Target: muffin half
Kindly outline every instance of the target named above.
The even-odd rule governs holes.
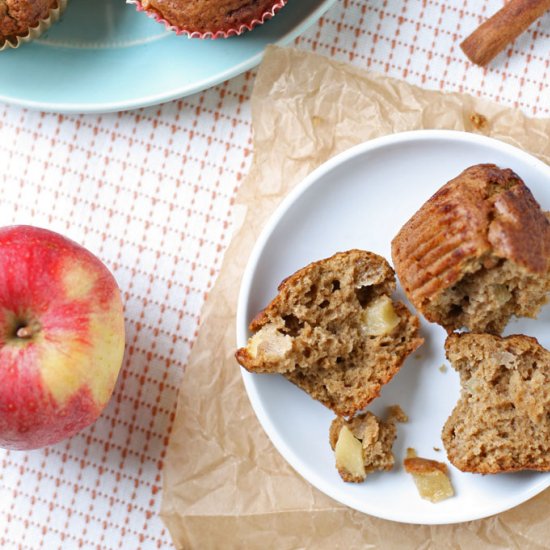
[[[460,375],[462,389],[460,399],[446,423],[443,430],[442,439],[450,461],[463,472],[494,473],[524,470],[550,471],[550,353],[541,346],[536,339],[522,335],[515,335],[504,338],[487,334],[465,333],[459,334],[455,333],[448,337],[445,346],[447,357]]]
[[[512,170],[499,168],[489,163],[470,167],[445,185],[406,223],[392,242],[392,255],[397,275],[411,302],[428,320],[442,325],[448,332],[463,328],[473,331],[500,334],[512,316],[523,317],[535,317],[547,298],[550,287],[550,223],[528,188]]]
[[[392,302],[391,295],[396,285],[393,271],[385,259],[373,253],[359,250],[350,250],[310,264],[282,282],[277,297],[250,323],[250,330],[255,333],[244,348],[239,349],[236,354],[237,361],[250,372],[279,373],[340,416],[351,416],[379,395],[382,387],[398,372],[408,355],[424,343],[419,334],[419,320],[400,302]]]

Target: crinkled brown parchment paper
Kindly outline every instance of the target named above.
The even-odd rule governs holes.
[[[206,549],[211,548],[313,549],[360,548],[546,548],[550,540],[550,489],[517,508],[491,518],[452,526],[426,526],[399,524],[364,515],[337,503],[308,484],[283,459],[269,441],[252,412],[234,356],[236,304],[241,275],[260,229],[283,197],[313,169],[332,156],[360,142],[386,134],[422,128],[438,128],[481,132],[523,148],[550,164],[550,120],[533,120],[514,110],[465,95],[426,91],[403,82],[369,73],[315,55],[291,49],[270,48],[259,71],[252,98],[252,120],[254,132],[254,159],[250,174],[240,189],[235,210],[235,236],[227,251],[221,273],[203,311],[201,328],[183,379],[176,417],[164,470],[164,493],[161,514],[178,548]],[[477,112],[488,118],[485,128],[475,129],[470,117]]]

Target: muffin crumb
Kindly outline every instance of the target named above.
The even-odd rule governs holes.
[[[394,420],[401,423],[407,423],[409,419],[408,416],[398,404],[388,406],[388,410],[387,414],[388,420]]]
[[[487,127],[488,122],[487,118],[483,115],[478,113],[472,113],[469,118],[472,124],[475,129],[479,130],[483,129]]]
[[[394,457],[392,451],[392,447],[396,437],[396,428],[393,420],[383,421],[370,412],[358,415],[350,420],[339,417],[335,418],[330,426],[329,437],[331,448],[335,451],[336,467],[343,481],[358,483],[364,481],[369,473],[376,471],[387,471],[392,469],[394,465]]]

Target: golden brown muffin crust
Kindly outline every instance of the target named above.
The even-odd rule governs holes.
[[[184,29],[203,33],[221,31],[228,31],[232,29],[238,29],[242,24],[246,24],[260,18],[265,12],[270,10],[274,4],[276,0],[142,0],[141,4],[147,10],[152,10],[173,25]]]
[[[510,261],[514,268],[526,274],[544,279],[548,277],[550,270],[550,223],[527,187],[512,170],[499,168],[491,164],[480,164],[467,169],[436,192],[404,226],[392,242],[392,256],[397,274],[410,300],[428,319],[442,324],[449,330],[460,328],[429,310],[427,306],[465,277],[491,269],[504,261]],[[498,332],[505,320],[494,321],[494,331]],[[478,331],[486,327],[468,328]]]
[[[57,6],[57,0],[0,0],[0,41],[11,39],[16,36],[23,36],[27,34],[29,29],[37,25],[39,21],[48,17],[49,11]]]

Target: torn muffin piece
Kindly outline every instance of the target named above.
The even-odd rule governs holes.
[[[511,317],[535,317],[546,300],[550,289],[550,222],[524,182],[512,170],[499,168],[491,164],[480,164],[467,169],[436,192],[402,228],[392,242],[392,255],[397,274],[411,302],[428,320],[442,325],[449,333],[457,329],[466,328],[472,331],[500,334]]]
[[[404,460],[404,467],[407,473],[411,474],[421,498],[436,503],[454,496],[454,491],[449,476],[448,468],[446,464],[434,460],[418,457],[413,449],[409,448],[407,451],[407,456]]]
[[[393,302],[390,297],[396,285],[394,272],[385,259],[373,253],[359,250],[351,250],[308,265],[283,281],[278,288],[279,294],[250,324],[250,330],[255,333],[249,340],[247,346],[236,351],[236,360],[250,372],[279,373],[340,416],[351,416],[379,395],[381,389],[398,371],[407,357],[424,342],[419,333],[419,320],[400,302]]]
[[[391,470],[394,464],[394,458],[392,448],[396,435],[396,426],[392,420],[383,421],[370,412],[366,412],[349,420],[339,417],[333,420],[329,433],[330,444],[335,453],[336,467],[340,475],[344,481],[358,483],[364,481],[369,473],[380,470],[384,471]]]
[[[461,471],[487,474],[523,470],[550,471],[550,352],[544,349],[536,339],[521,334],[503,338],[487,334],[462,333],[449,335],[445,344],[446,353],[453,367],[460,375],[462,389],[460,398],[443,429],[442,438],[449,460]]]

